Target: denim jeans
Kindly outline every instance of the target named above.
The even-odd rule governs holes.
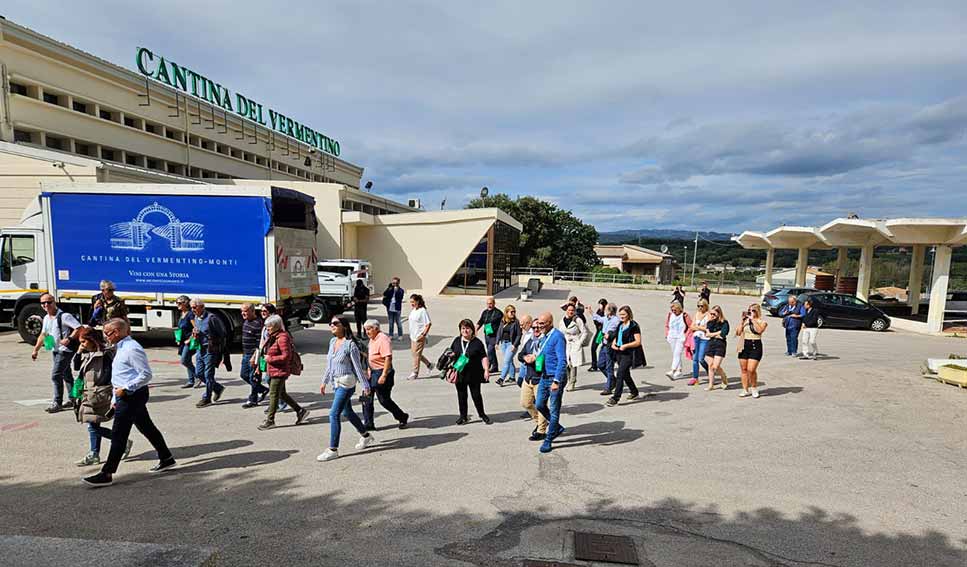
[[[270,390],[262,384],[262,380],[260,376],[256,374],[255,370],[249,362],[255,351],[250,352],[243,352],[240,369],[240,378],[251,387],[248,401],[252,403],[257,403],[259,396],[266,393]]]
[[[75,353],[70,351],[62,352],[58,350],[54,350],[52,354],[52,361],[51,380],[53,384],[53,402],[59,405],[63,402],[64,391],[65,385],[69,394],[73,386],[73,379],[70,368],[71,361]]]
[[[514,354],[515,350],[512,342],[508,341],[502,341],[499,345],[503,357],[504,365],[500,375],[501,380],[512,379],[516,373],[516,368],[514,362]]]
[[[391,396],[395,381],[395,369],[390,369],[383,384],[379,384],[378,381],[384,371],[383,369],[371,369],[370,374],[370,384],[374,395],[364,397],[360,400],[362,408],[364,426],[374,428],[374,398],[377,398],[381,406],[392,414],[394,418],[399,422],[403,422],[408,416],[395,402]]]
[[[104,438],[109,440],[112,438],[111,434],[111,430],[98,424],[92,423],[87,423],[88,428],[90,445],[90,452],[96,455],[100,455],[101,443],[101,439]]]
[[[398,335],[401,339],[403,337],[403,333],[401,321],[401,313],[397,311],[393,311],[387,310],[388,318],[388,329],[387,333],[391,339],[393,335],[394,322],[398,331]]]
[[[330,430],[330,448],[338,449],[341,430],[341,419],[344,415],[348,420],[362,436],[366,436],[367,433],[363,423],[353,409],[351,404],[352,398],[355,392],[355,388],[343,388],[337,386],[334,390],[334,398],[329,412]]]
[[[797,327],[788,327],[785,329],[785,333],[787,349],[787,354],[793,355],[797,353],[799,339],[800,327],[796,326]]]
[[[207,400],[211,400],[214,393],[220,393],[224,390],[224,386],[218,383],[215,378],[216,370],[221,360],[220,353],[211,353],[204,346],[200,352],[200,357],[202,372],[206,386],[203,394],[202,399]]]
[[[559,419],[562,400],[566,384],[566,379],[561,382],[558,389],[554,391],[551,391],[552,379],[545,377],[538,384],[535,403],[535,408],[547,421],[547,433],[549,437],[556,435],[559,429]]]
[[[694,337],[694,342],[695,346],[693,354],[693,369],[692,376],[697,379],[699,375],[699,369],[700,365],[708,372],[709,368],[707,363],[705,360],[705,354],[707,351],[709,340],[697,337]]]
[[[180,356],[181,365],[186,368],[187,374],[187,384],[192,385],[195,383],[196,379],[203,381],[203,377],[200,374],[193,359],[195,354],[195,352],[189,349],[188,345],[182,345]]]
[[[604,373],[606,380],[605,391],[611,391],[614,386],[614,359],[611,348],[605,343],[599,351],[598,358],[598,369]]]

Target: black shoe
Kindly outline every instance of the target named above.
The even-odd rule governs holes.
[[[310,412],[307,408],[301,408],[297,413],[297,418],[295,424],[298,425],[302,424],[308,416]]]
[[[604,390],[600,392],[599,395],[604,396],[611,396],[612,394],[613,393],[609,390]]]
[[[194,383],[194,388],[199,388],[203,386],[204,384],[204,382],[199,381]]]
[[[189,389],[194,388],[194,383],[186,383],[179,388],[184,389]]]
[[[365,430],[368,431],[375,431],[377,430],[374,424],[368,424],[366,425],[365,426]]]
[[[409,414],[404,414],[403,418],[399,423],[399,429],[406,429],[410,417]]]
[[[262,403],[268,395],[270,390],[266,389],[259,395],[258,400],[259,403]]]
[[[483,415],[482,417],[481,415],[481,419],[485,424],[489,425],[492,424],[492,420],[487,415]]]
[[[94,487],[101,487],[111,485],[113,481],[112,475],[101,472],[96,474],[82,479],[83,482],[88,485]]]
[[[213,394],[213,402],[217,402],[219,401],[224,390],[224,388],[220,389],[222,390],[216,390]]]
[[[528,439],[530,441],[542,441],[545,439],[546,435],[542,433],[539,433],[536,429],[532,431],[532,432]]]
[[[242,408],[247,409],[258,406],[257,402],[247,401],[241,405]]]
[[[204,398],[200,400],[199,401],[196,405],[197,408],[201,408],[206,407],[212,404],[211,400],[205,399]]]
[[[454,423],[457,425],[465,425],[467,422],[468,424],[468,419],[463,417],[461,417]]]
[[[612,397],[613,398],[610,398],[605,402],[606,406],[611,407],[615,406],[618,404],[618,400],[617,400]]]
[[[176,460],[172,456],[170,459],[164,460],[160,462],[149,470],[150,472],[155,473],[163,472],[170,469],[176,465]]]
[[[502,378],[498,378],[495,382],[495,384],[499,386],[503,386],[503,380]]]
[[[51,414],[56,413],[63,411],[63,409],[60,403],[51,403],[44,411]]]
[[[275,423],[276,422],[267,420],[258,426],[259,431],[260,430],[266,430],[271,429],[275,427]]]

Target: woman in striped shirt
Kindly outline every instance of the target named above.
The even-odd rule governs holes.
[[[355,447],[361,450],[376,442],[374,436],[369,432],[353,409],[351,403],[357,384],[361,385],[363,390],[362,397],[371,395],[370,385],[362,365],[360,350],[353,336],[347,320],[341,317],[333,317],[329,326],[333,336],[330,342],[327,357],[327,366],[320,389],[321,394],[325,395],[328,386],[332,389],[334,396],[329,415],[330,427],[330,447],[316,458],[322,462],[338,458],[338,449],[341,431],[341,417],[345,416],[361,436]]]

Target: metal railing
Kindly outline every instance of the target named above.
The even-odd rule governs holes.
[[[658,284],[653,276],[636,275],[624,273],[564,271],[546,268],[520,267],[512,270],[512,275],[535,276],[551,276],[555,282],[559,281],[587,285],[596,285],[658,290],[672,290],[676,284]],[[716,293],[726,293],[748,295],[758,295],[761,291],[761,287],[754,280],[728,279],[721,278],[716,281],[709,279],[709,287]],[[696,292],[698,287],[682,286],[687,291]]]

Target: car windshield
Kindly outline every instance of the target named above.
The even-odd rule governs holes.
[[[319,264],[316,269],[321,272],[336,274],[344,276],[348,276],[353,272],[353,268],[350,266],[335,265]]]

